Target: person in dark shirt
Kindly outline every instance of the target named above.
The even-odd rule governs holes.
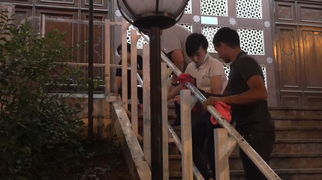
[[[236,129],[262,158],[268,164],[275,142],[275,132],[274,123],[271,118],[268,108],[267,99],[267,91],[265,86],[263,73],[257,61],[252,57],[243,52],[240,47],[240,41],[238,33],[234,30],[227,27],[219,29],[213,38],[213,42],[215,49],[218,53],[219,57],[223,59],[227,63],[231,63],[230,68],[229,81],[226,89],[224,93],[225,97],[210,97],[205,101],[204,106],[213,105],[215,101],[220,101],[232,106],[232,121],[236,122]],[[243,164],[246,180],[266,180],[266,178],[245,153],[240,148],[240,154]]]
[[[118,68],[116,71],[116,75],[115,94],[117,96],[122,95],[122,86],[121,88],[122,80],[122,69]],[[143,59],[142,56],[138,55],[137,58],[137,71],[142,78]],[[132,71],[128,70],[127,75],[128,99],[131,99],[131,72]],[[127,58],[127,66],[130,66],[131,62],[131,45],[129,44],[127,44],[127,49],[128,53]],[[140,87],[138,87],[138,94],[139,104],[143,105],[143,89]],[[120,44],[117,49],[118,54],[121,56],[122,52],[122,48],[121,50],[122,44]],[[119,65],[122,65],[122,60],[120,60]]]

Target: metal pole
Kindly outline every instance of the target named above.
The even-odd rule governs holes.
[[[152,27],[150,33],[150,83],[151,89],[150,87],[151,103],[151,160],[152,180],[163,180],[163,159],[162,136],[162,104],[161,81],[161,58],[160,35],[160,27]]]
[[[88,99],[88,135],[89,139],[93,139],[93,96],[93,17],[94,19],[93,10],[93,0],[89,0],[89,40],[88,49],[89,53],[88,62],[88,74],[89,80]]]

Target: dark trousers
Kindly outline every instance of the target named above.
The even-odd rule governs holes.
[[[143,104],[143,88],[139,87],[137,89],[138,101],[139,99],[139,104]],[[129,88],[128,91],[128,99],[131,99],[131,88]],[[122,98],[122,89],[121,87],[118,91],[118,92],[121,96]]]
[[[176,119],[172,125],[175,126],[180,126],[181,124],[181,114],[180,107],[181,109],[180,104],[178,104],[175,100],[174,104],[175,110],[176,116],[177,114]]]
[[[195,165],[198,169],[204,178],[206,180],[207,180],[213,177],[211,173],[210,173],[207,165],[207,161],[209,163],[212,170],[214,171],[215,166],[214,145],[214,130],[215,128],[219,128],[222,126],[218,125],[213,125],[210,120],[211,115],[209,112],[205,112],[205,113],[201,120],[199,121],[193,126],[192,131],[192,136],[193,156],[193,160]],[[203,151],[203,149],[206,142],[207,150],[207,157],[208,161],[204,158]]]
[[[270,158],[275,142],[275,133],[273,129],[271,132],[267,132],[265,133],[261,132],[257,132],[247,133],[240,132],[244,137],[245,139],[252,147],[262,158],[268,165],[269,163]],[[245,153],[240,149],[240,157],[242,160],[245,174],[246,180],[267,180],[267,179]]]

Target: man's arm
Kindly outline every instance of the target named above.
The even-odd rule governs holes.
[[[222,76],[220,75],[212,77],[211,78],[211,85],[210,89],[211,87],[210,93],[215,94],[221,94],[222,90]]]
[[[175,97],[175,96],[180,94],[180,90],[183,89],[184,85],[185,84],[179,84],[179,85],[175,87],[169,92],[167,96],[167,100],[168,100]]]
[[[245,58],[247,59],[239,59],[239,63],[235,65],[237,71],[238,71],[242,78],[247,84],[249,88],[250,89],[241,94],[230,96],[228,96],[221,98],[210,97],[205,103],[205,105],[209,105],[214,103],[216,101],[221,101],[228,104],[247,104],[259,101],[260,100],[267,100],[267,91],[265,86],[264,81],[261,75],[262,73],[260,68],[259,68],[257,62],[249,58]]]
[[[223,93],[224,96],[230,96],[231,95],[229,91],[228,92],[226,88]]]
[[[258,75],[253,75],[255,76],[250,77],[247,82],[249,89],[249,90],[244,93],[237,95],[220,98],[220,100],[218,100],[228,104],[246,104],[256,102],[260,100],[267,100],[267,91],[262,78]]]
[[[171,52],[171,58],[175,66],[182,72],[184,72],[183,69],[184,71],[184,66],[185,62],[183,53],[181,49],[178,49]],[[173,83],[176,83],[177,81],[177,77],[174,73],[172,80]]]

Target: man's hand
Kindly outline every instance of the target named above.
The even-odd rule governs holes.
[[[178,102],[176,103],[180,104],[180,95],[175,96],[172,100],[171,98],[168,102]]]
[[[180,95],[178,95],[174,97],[173,100],[177,102],[179,105],[180,103]]]
[[[221,98],[216,97],[212,97],[212,96],[208,98],[204,103],[204,108],[207,109],[207,106],[210,105],[215,105],[213,104],[217,101],[221,101]]]

